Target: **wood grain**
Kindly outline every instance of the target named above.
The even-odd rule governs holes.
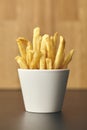
[[[19,89],[20,87],[17,71],[18,66],[15,61],[14,58],[18,54],[18,50],[17,45],[15,41],[17,37],[22,36],[26,38],[31,40],[32,38],[32,32],[34,27],[39,26],[41,29],[41,34],[48,33],[51,35],[55,32],[58,31],[59,35],[63,35],[65,37],[66,41],[66,54],[68,53],[70,49],[74,48],[75,49],[75,53],[71,64],[69,65],[70,73],[68,85],[68,89],[87,89],[87,57],[87,27],[87,1],[85,0],[34,0],[0,0],[0,89]]]

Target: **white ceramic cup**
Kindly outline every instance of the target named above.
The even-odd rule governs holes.
[[[45,113],[49,113],[61,111],[63,103],[66,88],[69,72],[69,70],[68,69],[50,70],[36,70],[22,69],[18,69],[18,72],[21,86],[23,97],[25,108],[26,111],[31,112]]]

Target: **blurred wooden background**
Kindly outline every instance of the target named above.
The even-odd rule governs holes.
[[[87,89],[87,0],[0,0],[0,89],[19,89],[20,87],[18,78],[17,71],[18,66],[13,58],[18,54],[18,50],[16,42],[16,38],[20,36],[24,36],[25,38],[30,39],[32,38],[32,31],[34,27],[39,26],[41,29],[42,34],[44,33],[48,33],[52,35],[54,32],[58,31],[59,33],[60,34],[64,36],[66,40],[66,54],[70,49],[74,48],[75,49],[75,53],[72,62],[69,66],[69,67],[71,71],[68,84],[68,88],[71,89]]]

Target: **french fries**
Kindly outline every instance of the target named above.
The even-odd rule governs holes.
[[[28,44],[28,42],[25,38],[21,37],[20,37],[16,40],[17,42],[20,54],[25,60],[26,57],[26,48]]]
[[[41,58],[40,59],[40,69],[46,69],[46,60],[45,55],[42,54]]]
[[[62,36],[60,36],[60,41],[59,45],[55,59],[54,64],[54,69],[56,69],[60,68],[63,62],[64,53],[65,43],[65,42]]]
[[[40,32],[40,28],[38,27],[36,27],[33,32],[33,49],[34,51],[39,50],[40,50],[41,40]]]
[[[74,50],[72,49],[69,53],[65,59],[63,63],[62,68],[65,68],[63,69],[67,68],[69,63],[72,59],[73,53],[74,55]]]
[[[15,57],[15,59],[19,65],[20,67],[20,68],[24,69],[28,69],[27,63],[26,62],[23,57],[19,56]]]
[[[23,37],[19,37],[16,41],[17,41],[18,48],[19,50],[20,56],[17,56],[15,59],[18,64],[19,64],[20,68],[25,69],[65,69],[69,66],[68,65],[72,59],[74,51],[73,49],[71,50],[67,56],[65,56],[65,41],[63,37],[64,36],[59,36],[57,32],[53,34],[55,35],[51,36],[48,36],[50,35],[46,34],[42,36],[41,36],[40,32],[40,28],[38,27],[36,27],[33,31],[33,39],[32,43],[24,38]],[[58,42],[58,38],[59,40],[59,45]]]
[[[46,68],[48,69],[52,69],[52,60],[50,58],[46,58]]]
[[[37,69],[38,67],[38,63],[40,59],[40,52],[36,51],[37,52],[34,52],[32,61],[31,61],[30,65],[30,69]]]
[[[26,60],[28,67],[29,68],[30,68],[30,64],[33,58],[33,52],[34,51],[30,50],[28,52],[27,50],[26,56]]]

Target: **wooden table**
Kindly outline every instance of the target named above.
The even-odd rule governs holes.
[[[66,91],[66,93],[64,102],[62,112],[50,114],[45,114],[29,113],[24,111],[24,106],[21,91],[0,91],[0,130],[87,130],[87,91]]]

